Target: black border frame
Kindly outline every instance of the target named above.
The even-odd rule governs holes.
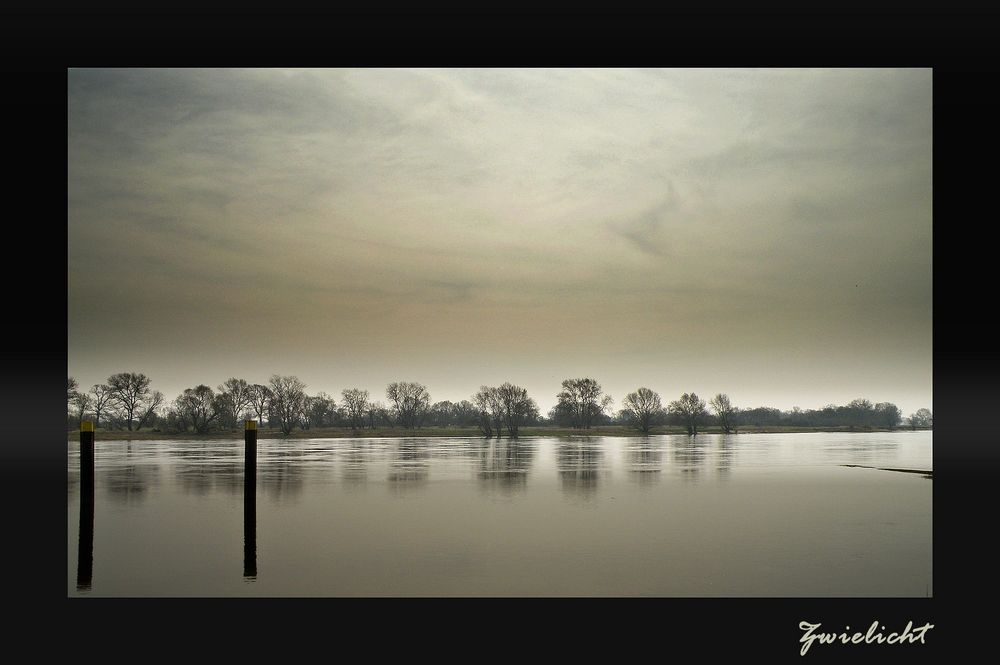
[[[876,618],[886,625],[935,623],[925,645],[815,647],[806,658],[914,659],[991,652],[993,557],[981,536],[994,522],[991,486],[1000,452],[989,423],[997,391],[990,388],[998,354],[988,311],[993,282],[989,233],[1000,105],[993,97],[997,70],[999,12],[966,2],[963,10],[925,10],[903,14],[868,4],[864,10],[778,8],[727,13],[716,7],[625,16],[596,12],[568,17],[545,9],[519,15],[495,12],[389,14],[383,11],[320,11],[294,16],[265,10],[238,16],[205,9],[86,10],[8,9],[1,28],[4,78],[8,174],[7,285],[17,296],[5,311],[11,340],[4,351],[5,403],[12,414],[0,472],[12,523],[4,549],[18,559],[5,567],[16,591],[10,610],[24,603],[23,630],[11,636],[45,652],[54,647],[101,657],[183,656],[344,657],[355,647],[369,657],[415,656],[455,658],[604,655],[659,658],[749,656],[799,659],[799,620],[821,621],[829,627],[866,625]],[[934,538],[935,596],[929,599],[354,600],[82,600],[65,598],[63,414],[57,396],[65,368],[65,268],[58,250],[65,239],[65,103],[67,66],[707,66],[932,67],[934,71],[934,351],[935,435]]]

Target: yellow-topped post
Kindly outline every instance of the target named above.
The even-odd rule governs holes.
[[[245,474],[248,479],[255,479],[256,471],[256,455],[257,433],[257,422],[254,420],[245,420],[244,438],[245,440]]]
[[[94,461],[94,452],[95,430],[93,421],[83,420],[80,425],[81,463],[81,474],[85,469],[89,468],[92,476]]]
[[[257,422],[254,420],[245,420],[245,443],[250,444],[251,442],[256,445],[257,437]]]

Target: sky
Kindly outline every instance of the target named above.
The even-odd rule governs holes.
[[[905,415],[932,404],[932,76],[931,69],[650,70],[598,69],[331,69],[327,70],[69,69],[68,82],[68,371],[84,389],[119,371],[143,371],[169,399],[201,382],[214,387],[233,376],[264,384],[273,373],[298,375],[310,394],[359,386],[383,401],[387,382],[419,381],[435,401],[468,399],[481,385],[521,384],[547,412],[566,378],[593,377],[616,401],[643,385],[672,401],[685,392],[728,394],[735,405],[816,408],[861,397],[896,403]]]

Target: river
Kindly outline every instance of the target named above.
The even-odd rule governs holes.
[[[93,501],[82,502],[79,444],[70,441],[68,455],[67,567],[69,596],[469,596],[920,597],[932,595],[932,478],[885,469],[932,470],[932,432],[892,432],[613,437],[538,437],[514,441],[453,438],[263,439],[258,444],[257,480],[245,494],[243,441],[97,441]]]

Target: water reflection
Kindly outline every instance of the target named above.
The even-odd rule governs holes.
[[[721,434],[716,441],[716,475],[719,480],[729,480],[731,471],[735,458],[734,435],[730,434]]]
[[[151,486],[157,484],[159,480],[159,466],[147,464],[134,464],[116,465],[102,469],[100,476],[102,485],[110,497],[117,502],[129,505],[140,503],[145,499]]]
[[[700,436],[692,436],[678,437],[673,440],[673,462],[684,481],[698,481],[701,472],[701,468],[705,462],[708,443],[704,435]]]
[[[242,491],[243,481],[243,462],[240,450],[229,446],[197,442],[171,448],[167,453],[175,460],[174,469],[174,478],[185,493],[203,496],[221,490],[231,495],[237,495]]]
[[[341,478],[346,488],[351,489],[356,489],[367,485],[368,479],[368,466],[372,453],[371,447],[363,440],[352,440],[344,454],[341,466]]]
[[[728,435],[499,439],[322,439],[261,442],[253,471],[240,443],[211,441],[111,442],[98,449],[96,479],[102,528],[95,533],[94,478],[87,484],[72,446],[68,467],[69,493],[80,498],[77,548],[67,541],[69,595],[158,595],[435,594],[500,595],[535,566],[530,585],[509,591],[561,595],[569,588],[544,562],[552,561],[574,574],[574,588],[589,593],[689,595],[906,594],[924,595],[929,572],[930,514],[899,507],[929,504],[928,482],[913,474],[846,469],[840,465],[931,469],[931,437],[900,434]],[[827,531],[802,528],[806,516],[842,501],[866,511],[849,511]],[[148,581],[137,579],[148,552],[163,553]],[[825,570],[846,571],[830,583],[816,581],[817,557]],[[620,576],[623,564],[629,569],[619,588],[587,584]],[[469,529],[489,535],[480,549],[470,551]],[[461,569],[463,586],[443,588],[441,580]],[[242,556],[238,553],[239,495],[243,494]],[[928,543],[926,557],[912,556],[914,539]],[[369,485],[376,491],[351,494],[338,490]],[[746,533],[740,548],[732,548],[731,532]],[[482,575],[467,562],[482,556]],[[94,580],[94,548],[102,557]],[[673,556],[669,572],[656,562]],[[800,477],[810,483],[773,484]],[[258,543],[266,558],[258,571]]]
[[[578,442],[559,442],[556,452],[557,467],[562,489],[565,492],[578,495],[586,499],[593,497],[596,492],[602,471],[603,452],[598,443],[587,441]]]
[[[875,439],[862,435],[846,436],[841,440],[826,441],[822,449],[826,460],[840,464],[859,464],[864,465],[884,463],[890,463],[898,457],[899,444],[895,442]]]
[[[71,467],[67,476],[68,502],[72,502],[80,488],[79,470]]]
[[[662,444],[660,439],[647,436],[630,438],[624,446],[625,466],[630,480],[644,487],[658,483],[662,475]]]
[[[429,474],[429,461],[428,444],[426,440],[411,438],[409,439],[400,439],[391,455],[387,480],[394,493],[398,495],[412,489],[421,489],[426,485]]]
[[[260,486],[264,494],[274,501],[279,503],[285,500],[297,498],[303,491],[303,475],[308,466],[303,460],[303,449],[300,444],[289,444],[278,449],[270,448],[265,452],[261,450],[258,465],[258,477]]]
[[[527,479],[535,454],[535,444],[516,439],[498,439],[483,442],[475,448],[466,448],[476,452],[479,460],[479,470],[477,475],[481,489],[498,490],[503,494],[509,495],[522,493],[527,485]]]

